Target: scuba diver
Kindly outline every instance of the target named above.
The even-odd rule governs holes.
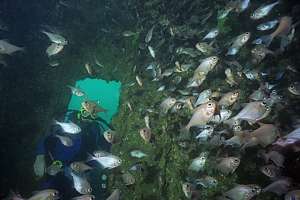
[[[47,133],[39,142],[37,146],[36,158],[34,164],[34,173],[39,177],[43,177],[40,189],[55,189],[59,191],[60,197],[62,199],[71,199],[72,197],[81,195],[74,189],[72,178],[70,175],[70,164],[76,161],[86,161],[88,153],[91,153],[96,150],[100,150],[110,152],[111,146],[113,140],[109,130],[113,130],[108,123],[96,115],[90,113],[85,105],[90,102],[86,101],[82,103],[80,111],[71,110],[66,113],[63,122],[56,121],[53,125],[51,125]],[[91,166],[90,170],[93,166],[93,170],[87,172],[93,195],[95,195],[97,199],[104,199],[106,195],[107,176],[98,163],[92,161],[86,162],[87,166]],[[69,127],[64,127],[65,124],[71,124],[77,127],[77,132],[70,133],[64,129]],[[103,134],[108,132],[110,134]]]

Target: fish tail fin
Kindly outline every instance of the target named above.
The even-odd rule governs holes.
[[[90,162],[90,161],[94,160],[94,156],[92,154],[88,153],[87,154],[88,156],[86,162]]]
[[[272,35],[265,35],[260,38],[262,42],[262,44],[266,45],[268,47],[271,43],[273,39]]]
[[[55,119],[53,119],[52,122],[54,125],[59,125],[59,122]]]

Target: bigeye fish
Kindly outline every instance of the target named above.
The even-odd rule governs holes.
[[[170,109],[175,105],[176,101],[176,99],[171,97],[168,97],[162,101],[160,105],[161,112],[162,114],[166,114],[168,111]]]
[[[218,105],[222,107],[228,107],[232,105],[237,101],[239,96],[239,92],[237,91],[231,91],[233,92],[229,92],[223,95],[221,99],[219,100]]]
[[[121,175],[123,176],[121,176],[123,181],[126,186],[127,186],[131,185],[135,183],[135,179],[133,175],[131,173],[127,172],[126,172]]]
[[[279,196],[280,196],[287,193],[290,189],[292,185],[292,180],[290,178],[286,177],[281,177],[277,180],[276,180],[270,184],[265,187],[262,191],[265,192],[271,192],[277,194]]]
[[[254,101],[256,102],[251,102],[247,104],[246,105],[236,116],[226,121],[226,123],[229,122],[229,124],[230,124],[235,121],[245,120],[246,121],[251,124],[253,124],[264,118],[269,114],[271,110],[270,108],[265,102],[261,101]]]
[[[217,158],[217,165],[216,163],[215,168],[224,174],[230,174],[234,172],[238,167],[240,164],[240,159],[236,157],[225,157],[221,158]]]
[[[34,195],[27,199],[28,200],[55,200],[59,199],[59,192],[57,190],[51,189],[44,189],[46,190],[37,191]]]
[[[192,162],[189,167],[188,169],[194,171],[198,172],[203,170],[208,156],[208,152],[202,152],[199,156],[192,160]]]
[[[84,171],[92,170],[93,168],[81,161],[74,161],[76,162],[72,162],[70,165],[70,168],[75,172],[79,174],[86,172]]]
[[[125,31],[121,34],[125,37],[129,37],[137,35],[138,33],[128,30],[126,31]]]
[[[261,172],[268,177],[273,179],[279,176],[280,176],[280,169],[274,165],[273,164],[269,164],[269,165],[262,166],[260,169]]]
[[[271,124],[267,124],[259,123],[260,127],[257,129],[249,133],[244,133],[243,135],[244,139],[244,143],[243,148],[244,148],[257,145],[258,144],[263,147],[265,147],[271,144],[280,136],[278,128],[275,125]]]
[[[213,29],[209,31],[209,33],[201,40],[212,39],[213,39],[218,36],[219,32],[220,31],[216,28]]]
[[[202,103],[206,103],[210,100],[209,96],[210,97],[212,93],[212,90],[211,89],[208,89],[204,90],[199,94],[197,99],[195,103],[194,104],[195,108],[196,107],[199,105],[204,104]]]
[[[94,160],[98,162],[103,168],[112,169],[117,167],[121,165],[122,161],[119,157],[111,154],[111,153],[100,151],[96,151],[92,154],[94,155],[89,155],[88,161],[89,160]]]
[[[276,54],[272,51],[268,49],[267,49],[265,45],[259,44],[261,45],[256,45],[251,51],[252,57],[253,55],[252,62],[252,63],[257,64],[259,64],[267,55],[268,54],[274,55]]]
[[[145,142],[148,143],[150,142],[152,135],[151,129],[146,127],[141,129],[140,128],[139,133],[140,135]]]
[[[267,152],[262,151],[259,153],[260,157],[262,157],[264,159],[265,163],[269,163],[271,161],[277,166],[282,168],[284,167],[285,157],[280,153],[276,151],[270,151],[266,153]]]
[[[211,118],[211,122],[219,124],[217,123],[220,123],[225,122],[223,121],[230,119],[228,118],[232,115],[232,111],[230,110],[229,110],[222,108],[219,112],[219,114],[218,115],[214,115],[212,119]]]
[[[79,88],[68,85],[66,86],[69,87],[71,90],[72,94],[73,94],[79,97],[85,96],[86,94]]]
[[[51,165],[46,168],[46,173],[52,176],[54,176],[60,172],[64,171],[63,170],[62,165],[57,163],[53,162]]]
[[[155,27],[155,25],[152,26],[152,27],[148,32],[145,38],[145,42],[148,43],[151,41],[153,35],[153,31]]]
[[[62,36],[58,34],[52,33],[45,31],[40,31],[43,33],[47,35],[51,42],[56,43],[62,45],[67,45],[68,43],[66,39]]]
[[[214,127],[210,125],[205,125],[201,130],[200,128],[200,133],[198,133],[198,134],[195,138],[200,142],[205,142],[207,141],[209,137],[211,137],[214,130]]]
[[[154,59],[156,55],[154,50],[152,46],[148,46],[148,49],[150,54]]]
[[[194,184],[200,185],[205,188],[211,188],[216,187],[218,183],[217,179],[216,179],[213,177],[205,175],[204,177],[199,178],[194,181],[196,183]]]
[[[235,187],[228,191],[224,193],[224,196],[230,198],[230,200],[249,200],[253,198],[254,196],[258,195],[261,191],[261,187],[257,185],[253,185],[252,184],[248,185],[236,185]]]
[[[54,123],[60,126],[65,133],[73,134],[77,134],[81,132],[81,128],[77,125],[74,123],[70,121],[71,122],[61,122],[54,120]]]
[[[209,44],[205,42],[198,42],[195,46],[197,50],[198,50],[204,54],[204,55],[208,55],[212,54],[215,50],[212,46],[212,44]]]
[[[234,41],[230,48],[229,47],[227,54],[225,55],[236,55],[242,46],[246,45],[245,44],[249,39],[251,35],[250,32],[245,32],[247,33],[244,33],[238,36],[237,37]]]
[[[296,142],[298,142],[300,139],[300,128],[298,128],[294,130],[290,133],[280,138],[274,143],[272,144],[274,145],[278,145],[282,147],[284,147],[292,145]]]
[[[275,6],[281,2],[279,1],[281,0],[277,1],[273,3],[267,5],[263,5],[255,10],[250,17],[251,19],[256,20],[260,19],[264,17],[269,14],[269,13],[273,8]]]
[[[219,60],[220,59],[216,56],[210,56],[212,57],[205,58],[196,69],[194,73],[194,77],[200,72],[206,75],[209,72],[215,67]]]
[[[239,14],[240,13],[244,11],[248,8],[250,4],[250,0],[239,0],[237,6],[236,5],[236,10]]]
[[[5,54],[10,55],[18,51],[24,51],[24,48],[16,46],[12,44],[11,44],[6,40],[0,40],[0,54]]]
[[[103,134],[103,135],[106,141],[112,144],[116,141],[116,131],[114,131],[110,129],[106,130]]]
[[[281,18],[278,26],[276,30],[272,33],[270,35],[266,35],[259,38],[254,41],[252,41],[256,44],[263,44],[267,46],[269,46],[275,37],[279,36],[283,37],[282,38],[280,46],[282,47],[286,46],[287,40],[287,36],[291,29],[292,25],[292,18],[288,16],[285,16]]]
[[[262,31],[264,31],[272,29],[280,22],[276,19],[271,21],[265,22],[263,23],[258,25],[257,28],[257,30]]]
[[[231,86],[238,85],[238,84],[235,79],[234,76],[234,75],[231,69],[229,68],[228,67],[225,71],[226,78],[225,81]]]
[[[63,145],[69,147],[73,146],[73,141],[70,137],[66,136],[58,135],[56,133],[55,137],[57,137]]]
[[[189,127],[200,125],[205,125],[213,118],[216,108],[216,102],[212,101],[210,101],[206,103],[199,106],[200,107],[195,108],[194,112],[190,120],[186,126],[185,128],[187,131],[191,128]]]
[[[81,194],[90,194],[92,192],[92,188],[86,177],[83,175],[78,175],[75,173],[71,171],[70,174],[72,176],[73,180],[73,184],[76,191]]]
[[[133,150],[131,151],[130,152],[130,156],[136,158],[142,158],[147,156],[148,155],[143,152],[139,150]]]
[[[92,67],[89,63],[85,63],[85,65],[84,66],[87,72],[90,76],[93,76],[94,75],[94,71]]]
[[[194,191],[194,186],[193,184],[188,182],[184,182],[183,184],[182,182],[182,190],[186,198],[190,199],[192,197],[193,189]]]
[[[261,101],[267,98],[268,96],[267,92],[264,86],[262,85],[249,96],[249,99],[256,101]]]
[[[288,91],[294,95],[299,96],[300,94],[300,82],[295,82],[289,85],[291,86],[288,87]]]
[[[65,46],[60,44],[54,43],[53,43],[46,49],[46,53],[48,57],[55,55],[62,51],[64,47]]]

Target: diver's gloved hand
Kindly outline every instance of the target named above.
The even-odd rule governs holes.
[[[36,176],[41,177],[44,175],[46,167],[45,156],[46,155],[38,155],[37,154],[36,159],[34,163],[34,172]]]

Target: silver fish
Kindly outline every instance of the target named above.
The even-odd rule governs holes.
[[[189,167],[188,169],[194,171],[198,172],[203,170],[208,156],[208,152],[202,152],[199,156],[192,160],[192,162]]]
[[[214,127],[210,125],[205,125],[204,128],[205,129],[201,131],[195,138],[200,142],[205,142],[207,141],[209,137],[211,137],[212,134],[214,130]]]
[[[59,199],[59,192],[57,190],[51,189],[47,189],[43,190],[35,192],[35,194],[26,200],[49,200],[47,199],[55,200]]]
[[[229,110],[222,108],[219,113],[219,115],[214,115],[212,119],[211,118],[211,122],[216,123],[221,123],[227,120],[228,120],[232,113],[232,112],[233,111]]]
[[[138,158],[142,158],[147,156],[148,155],[143,152],[139,150],[134,150],[130,152],[130,155],[133,157]]]
[[[211,39],[213,39],[218,36],[219,32],[220,31],[216,28],[212,29],[202,40]]]
[[[230,190],[226,192],[225,192],[224,196],[228,197],[231,200],[249,200],[253,198],[254,196],[258,195],[261,191],[261,187],[257,185],[238,185],[236,186]]]
[[[212,90],[211,89],[207,89],[203,91],[199,94],[197,99],[195,103],[194,104],[195,107],[201,104],[206,103],[210,100],[210,97],[212,93]]]
[[[51,42],[52,41],[54,43],[60,44],[63,45],[67,45],[68,43],[66,39],[62,36],[58,34],[52,33],[45,31],[40,31],[43,33],[47,35]]]
[[[212,188],[217,186],[218,182],[214,177],[209,176],[205,176],[201,178],[195,180],[195,183],[198,185],[200,185],[205,188]]]
[[[281,196],[289,191],[292,185],[292,180],[290,178],[286,177],[282,177],[272,183],[266,186],[263,190],[263,192],[271,192],[277,194],[279,196]]]
[[[68,147],[73,146],[73,141],[70,137],[59,135],[55,135],[55,137],[56,137],[60,140],[63,145]]]
[[[270,108],[265,102],[261,101],[254,101],[256,102],[251,102],[246,105],[236,116],[228,120],[230,121],[243,120],[248,121],[248,123],[253,124],[264,118],[269,114],[271,110]]]
[[[150,54],[154,59],[156,55],[155,56],[155,52],[152,46],[148,46],[148,51],[149,49]]]
[[[154,24],[152,27],[148,32],[145,38],[145,42],[148,43],[151,41],[153,35],[153,31],[155,26]]]
[[[81,128],[79,126],[72,122],[67,122],[69,123],[63,122],[59,122],[55,120],[54,123],[60,126],[65,133],[76,134],[77,134],[81,132]]]
[[[69,87],[71,90],[72,94],[73,94],[79,97],[85,96],[86,94],[79,88],[68,85],[66,86]]]
[[[168,111],[170,109],[175,105],[176,101],[176,99],[171,97],[168,97],[162,101],[160,105],[161,112],[162,114],[166,114]]]
[[[237,6],[236,10],[240,13],[244,11],[249,7],[250,1],[251,0],[240,0],[238,5]]]
[[[245,33],[244,33],[238,36],[237,37],[234,41],[230,48],[229,47],[228,51],[226,55],[236,55],[241,47],[249,40],[251,34],[249,33],[251,32],[247,32]]]
[[[273,3],[266,5],[264,5],[256,9],[253,13],[250,18],[254,20],[257,20],[262,18],[269,14],[269,13],[273,8],[275,6],[279,4],[281,2],[279,1],[281,0],[277,1]]]
[[[48,57],[55,55],[62,51],[64,47],[65,46],[60,44],[54,43],[52,43],[46,50],[46,55],[47,53]]]
[[[89,156],[89,160],[94,160],[98,162],[99,164],[103,166],[103,168],[112,169],[121,165],[122,161],[119,157],[106,152],[94,152],[94,154]]]
[[[19,47],[9,43],[8,41],[4,40],[0,40],[0,54],[6,54],[10,55],[18,51],[23,51],[24,49],[25,48]]]
[[[70,176],[71,175],[73,179],[73,183],[74,187],[78,193],[79,192],[81,194],[90,194],[92,191],[91,185],[90,184],[85,176],[75,174],[74,172],[70,172]]]
[[[257,28],[257,30],[262,31],[264,31],[272,29],[280,22],[276,19],[271,21],[265,22],[263,23],[258,25]]]

